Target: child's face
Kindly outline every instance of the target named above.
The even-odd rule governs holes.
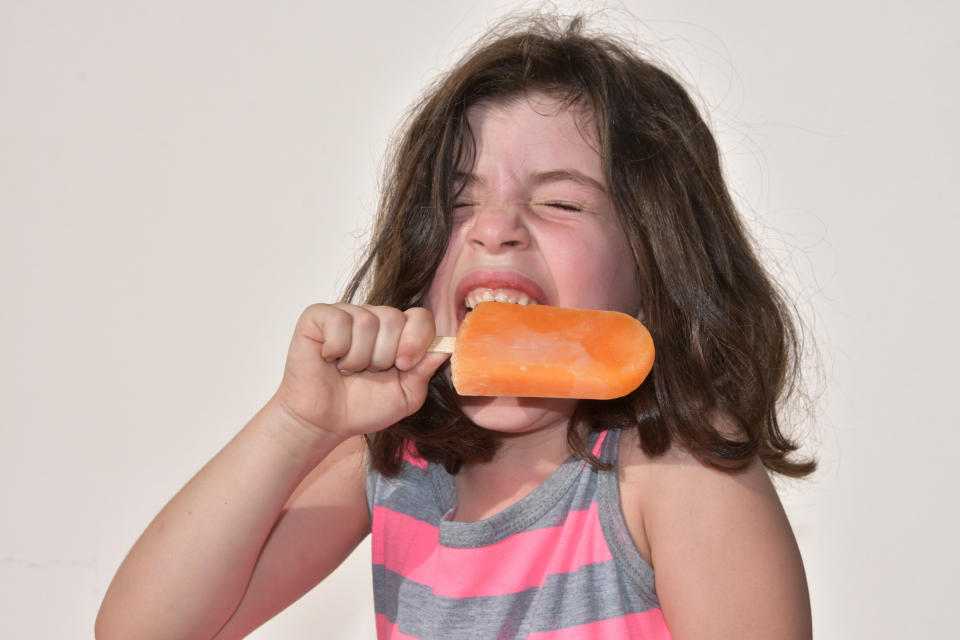
[[[488,293],[507,300],[576,308],[609,309],[640,315],[640,305],[633,254],[609,196],[591,118],[580,112],[562,108],[556,100],[541,93],[504,103],[478,104],[467,112],[476,143],[475,166],[462,168],[463,188],[454,211],[454,224],[448,247],[428,291],[427,306],[434,312],[439,335],[454,335],[472,300]],[[468,417],[481,426],[500,431],[527,430],[541,424],[566,419],[577,403],[567,400],[464,398],[462,405]]]

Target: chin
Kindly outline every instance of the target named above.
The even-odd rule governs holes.
[[[526,433],[556,426],[561,423],[565,426],[576,407],[578,401],[569,399],[496,397],[460,397],[460,404],[462,411],[473,423],[482,428],[505,434]]]

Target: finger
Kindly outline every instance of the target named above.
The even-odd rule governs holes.
[[[337,361],[337,366],[342,373],[353,373],[365,370],[369,367],[377,334],[379,329],[379,320],[376,315],[364,308],[351,305],[337,305],[336,306],[350,315],[351,323],[350,344],[345,354],[341,355]]]
[[[352,335],[352,317],[346,310],[337,306],[328,304],[314,304],[307,308],[301,316],[298,332],[308,339],[319,344],[321,357],[326,361],[331,362],[347,354],[351,343]]]
[[[374,345],[370,363],[368,368],[373,371],[382,371],[394,367],[397,356],[398,345],[407,317],[403,312],[396,308],[384,306],[364,307],[378,317],[379,323],[379,328]]]
[[[431,352],[425,354],[414,366],[404,373],[410,376],[423,380],[425,384],[429,380],[451,355],[449,353],[441,352]]]
[[[447,359],[450,354],[439,352],[427,353],[410,369],[400,373],[400,380],[405,394],[408,407],[411,414],[422,406],[426,397],[430,380]]]
[[[424,356],[436,332],[433,314],[427,309],[420,307],[413,307],[403,312],[406,320],[398,341],[396,356],[396,367],[402,371],[406,371],[417,365]]]

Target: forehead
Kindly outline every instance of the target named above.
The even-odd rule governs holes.
[[[541,92],[535,92],[498,100],[485,100],[472,105],[466,112],[468,131],[463,142],[470,152],[462,157],[462,163],[484,157],[509,155],[545,163],[575,163],[600,173],[596,178],[602,178],[599,140],[592,110],[580,102],[572,102]],[[459,166],[459,171],[467,170],[466,166]]]

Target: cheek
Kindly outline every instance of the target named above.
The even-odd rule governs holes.
[[[442,293],[442,287],[440,284],[444,279],[444,264],[442,261],[434,273],[428,288],[426,296],[423,302],[423,306],[429,310],[434,311],[440,308]]]
[[[623,310],[631,315],[636,315],[642,313],[639,285],[637,278],[637,261],[626,239],[621,237],[620,249],[614,257],[615,262],[614,267],[616,274],[616,282],[618,286],[618,296],[622,302]]]
[[[452,278],[458,252],[456,237],[450,239],[450,241],[443,257],[433,275],[423,305],[435,313],[449,305],[452,294],[451,288]]]
[[[563,275],[559,276],[574,290],[581,293],[578,305],[621,311],[635,316],[640,310],[639,295],[635,274],[636,270],[634,258],[626,239],[618,230],[601,229],[582,238],[580,242],[567,245],[555,267]]]

